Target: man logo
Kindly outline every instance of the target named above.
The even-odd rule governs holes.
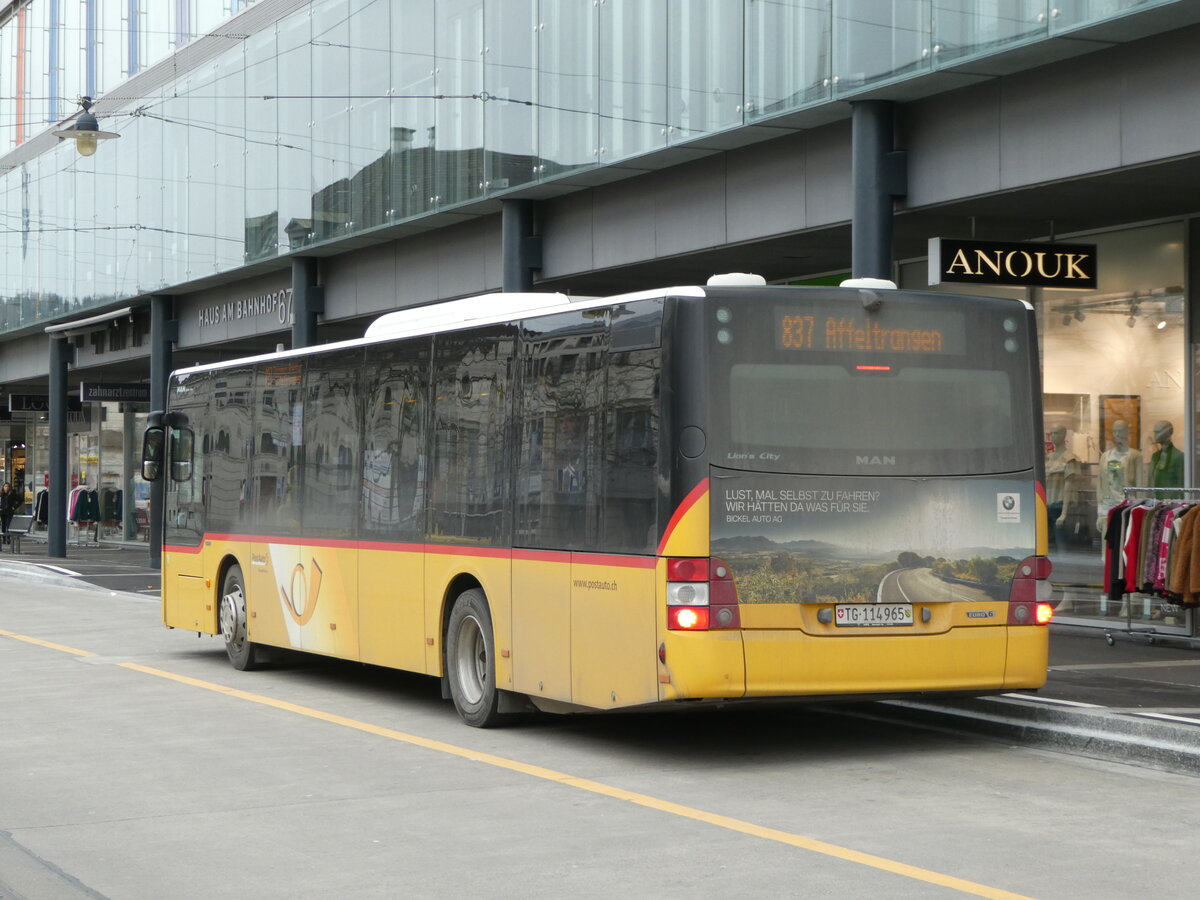
[[[896,466],[896,456],[876,456],[856,455],[856,464],[861,465],[885,465]]]

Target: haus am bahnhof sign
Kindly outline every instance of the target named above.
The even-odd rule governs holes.
[[[972,284],[1025,287],[1096,289],[1098,281],[1096,245],[1048,243],[1015,243],[939,238],[930,238],[928,256],[929,284]]]

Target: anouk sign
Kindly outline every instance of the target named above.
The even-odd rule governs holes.
[[[289,287],[244,298],[239,298],[216,304],[201,307],[198,312],[198,323],[200,328],[204,328],[243,320],[267,317],[273,324],[288,325],[291,319],[292,291]]]
[[[1017,243],[931,238],[929,242],[929,283],[981,284],[1007,286],[1096,289],[1097,285],[1097,257],[1095,245],[1045,243]]]

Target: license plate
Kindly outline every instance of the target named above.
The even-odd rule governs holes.
[[[836,626],[847,627],[878,626],[908,626],[914,624],[912,604],[865,604],[840,604],[836,606],[835,619]]]

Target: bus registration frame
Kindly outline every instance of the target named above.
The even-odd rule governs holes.
[[[911,603],[853,603],[853,604],[836,604],[834,621],[837,627],[889,627],[914,625],[913,607]]]

